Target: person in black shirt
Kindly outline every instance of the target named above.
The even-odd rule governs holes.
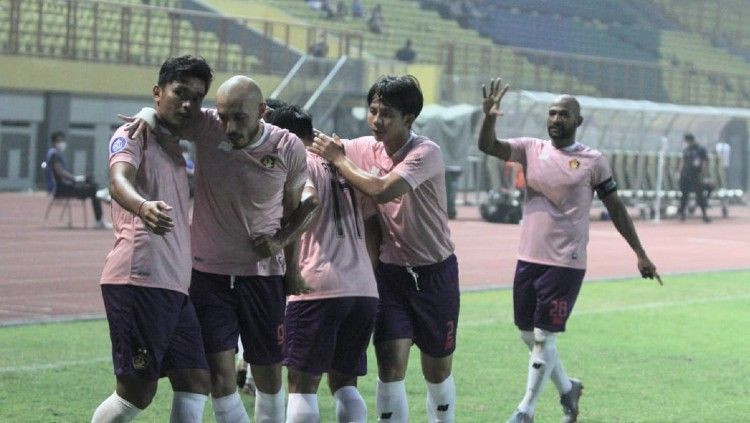
[[[706,215],[707,199],[704,195],[703,182],[703,178],[707,163],[707,152],[705,148],[697,143],[693,134],[688,133],[684,135],[684,139],[686,146],[683,151],[679,182],[682,193],[678,212],[680,220],[684,221],[686,217],[686,208],[691,193],[695,193],[697,204],[701,209],[703,221],[708,224],[712,220]]]

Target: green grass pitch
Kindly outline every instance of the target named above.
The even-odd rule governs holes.
[[[585,385],[580,422],[701,422],[742,421],[750,416],[750,336],[750,271],[667,276],[663,288],[651,281],[631,280],[585,283],[566,332],[557,343],[568,374],[581,378]],[[114,390],[106,321],[93,321],[31,325],[0,328],[0,422],[88,422],[94,408]],[[458,393],[457,422],[503,422],[517,405],[525,389],[527,353],[512,323],[511,291],[505,289],[463,294],[454,369]],[[414,349],[407,379],[412,421],[425,422],[425,388],[419,371],[418,354]],[[163,379],[154,402],[136,421],[167,422],[171,398],[168,381]],[[554,386],[549,382],[538,405],[535,422],[559,422],[562,413]],[[360,388],[367,402],[371,421],[375,420],[374,405],[375,361],[370,350],[370,374],[360,379]],[[334,421],[333,401],[322,383],[320,401],[322,422]],[[206,405],[205,421],[213,421],[210,403]],[[244,397],[248,411],[252,414],[253,398]]]

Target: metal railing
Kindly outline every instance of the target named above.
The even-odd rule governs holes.
[[[642,62],[520,48],[498,47],[460,43],[446,43],[440,46],[440,63],[444,66],[446,77],[446,98],[458,101],[467,84],[475,89],[489,78],[500,75],[519,89],[612,97],[689,104],[704,104],[739,107],[750,107],[750,79],[747,75],[701,70],[685,65],[679,67],[664,63]]]
[[[0,0],[0,45],[0,52],[6,54],[137,65],[159,65],[167,57],[187,53],[204,56],[217,71],[250,70],[283,75],[310,46],[320,41],[322,33],[330,48],[330,57],[350,56],[358,59],[362,53],[363,35],[355,31],[328,29],[302,24],[257,19],[228,17],[211,13],[151,6],[80,0]]]

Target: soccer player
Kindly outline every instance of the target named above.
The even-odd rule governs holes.
[[[583,122],[578,101],[570,95],[559,96],[550,106],[547,121],[548,131],[551,141],[531,138],[497,139],[495,133],[496,119],[501,116],[500,101],[509,88],[498,78],[491,81],[489,95],[483,86],[485,116],[479,138],[480,151],[505,160],[522,164],[527,187],[523,210],[523,224],[513,288],[515,322],[530,353],[526,394],[508,422],[533,422],[535,407],[546,381],[551,377],[559,392],[564,412],[563,422],[576,422],[579,411],[578,406],[583,387],[580,381],[567,377],[555,345],[558,332],[563,332],[578,295],[586,269],[586,250],[589,233],[589,216],[594,192],[602,200],[616,228],[636,254],[638,269],[644,278],[656,278],[661,285],[660,277],[640,242],[632,221],[617,194],[617,187],[606,159],[600,152],[575,141],[576,130]]]
[[[432,141],[411,131],[412,124],[422,110],[423,98],[417,79],[412,76],[384,76],[373,84],[367,95],[368,112],[367,121],[373,135],[344,142],[345,151],[337,139],[319,134],[310,150],[328,160],[349,183],[376,201],[382,232],[379,261],[375,274],[380,298],[376,315],[374,342],[378,364],[377,409],[379,421],[404,422],[410,420],[404,381],[411,346],[414,342],[421,351],[422,372],[427,384],[427,413],[430,422],[450,422],[454,420],[456,397],[454,381],[451,373],[459,310],[458,266],[449,232],[445,180],[445,167],[439,146]]]
[[[265,105],[260,87],[249,77],[235,76],[222,83],[217,92],[217,109],[204,109],[184,136],[196,144],[195,201],[192,228],[193,271],[190,292],[200,321],[211,374],[211,390],[216,420],[221,423],[249,420],[237,390],[234,358],[239,335],[243,341],[245,362],[250,363],[256,386],[255,420],[259,422],[283,422],[285,405],[281,377],[282,348],[284,340],[283,320],[286,294],[302,292],[305,288],[299,273],[296,243],[299,229],[286,224],[282,229],[282,218],[289,217],[298,206],[307,177],[305,147],[296,135],[262,121]],[[148,108],[136,115],[150,123]]]
[[[209,368],[203,349],[200,326],[188,292],[190,277],[189,191],[186,167],[177,136],[186,125],[200,114],[200,107],[212,81],[212,71],[204,59],[182,56],[166,60],[160,70],[158,83],[153,90],[159,129],[151,133],[148,144],[142,137],[133,139],[128,136],[125,125],[117,129],[109,143],[110,188],[113,200],[112,215],[116,240],[113,248],[107,257],[101,278],[101,288],[109,325],[117,390],[97,407],[91,422],[128,422],[148,406],[156,393],[159,377],[168,376],[174,392],[171,416],[172,422],[200,422],[210,386]]]
[[[339,422],[367,422],[367,407],[357,388],[357,377],[367,374],[367,349],[372,331],[377,303],[377,289],[365,240],[366,230],[361,209],[362,198],[329,162],[311,153],[307,156],[308,180],[303,195],[302,204],[313,203],[320,214],[304,234],[300,242],[300,259],[301,275],[313,292],[289,297],[285,319],[286,335],[284,353],[284,363],[288,369],[289,400],[287,406],[287,423],[314,423],[320,421],[317,393],[322,374],[327,372],[329,387],[336,401],[336,413]],[[265,117],[268,122],[297,134],[307,147],[313,143],[313,127],[311,117],[296,106],[287,106],[272,111]]]

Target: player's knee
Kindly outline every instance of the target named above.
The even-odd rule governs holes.
[[[523,342],[527,345],[529,349],[533,348],[535,341],[534,333],[533,331],[529,331],[521,330],[520,332],[520,336]]]
[[[118,395],[136,407],[142,410],[147,408],[155,397],[157,385],[154,383],[147,383],[143,384],[137,383],[128,383],[124,384],[118,383],[117,392]]]
[[[533,344],[532,353],[542,356],[548,351],[554,348],[556,339],[556,334],[553,332],[538,328],[534,328],[533,335]]]

